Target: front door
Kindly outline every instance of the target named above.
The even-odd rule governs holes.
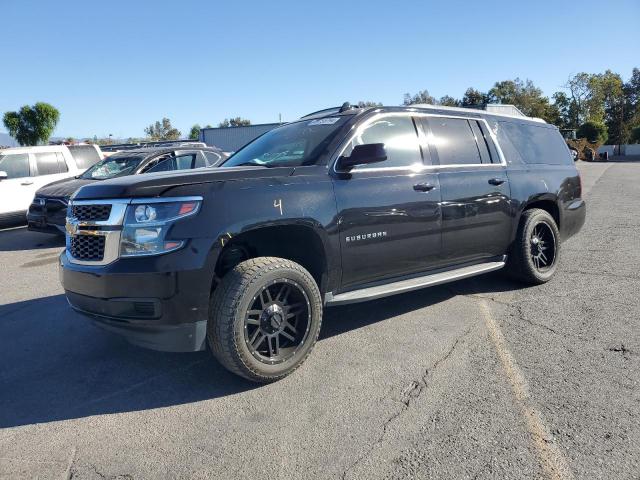
[[[360,144],[384,143],[388,159],[379,163],[356,166],[347,174],[334,173],[334,189],[336,198],[342,257],[342,288],[347,290],[363,284],[413,272],[421,272],[438,262],[440,254],[440,193],[437,174],[425,171],[423,167],[431,161],[426,151],[424,161],[413,118],[407,114],[379,116],[365,122],[347,145],[341,155],[348,156],[354,146]]]
[[[430,116],[422,119],[432,153],[439,162],[439,177],[442,199],[442,259],[447,265],[478,261],[503,254],[507,251],[512,227],[512,221],[509,183],[505,167],[483,121],[473,119]]]
[[[7,176],[5,180],[0,180],[0,214],[7,214],[21,212],[26,212],[33,198],[35,191],[34,183],[31,171],[29,155],[26,153],[8,153],[3,155],[0,151],[0,171],[5,172]]]

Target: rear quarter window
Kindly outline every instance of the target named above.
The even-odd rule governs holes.
[[[571,156],[564,140],[560,134],[555,128],[512,122],[499,122],[497,136],[504,153],[513,161],[520,161],[527,164],[541,164],[556,165],[573,163]]]
[[[77,166],[79,170],[84,170],[92,166],[96,163],[101,160],[101,158],[96,148],[92,145],[76,145],[74,146],[70,146],[68,147],[74,159]]]

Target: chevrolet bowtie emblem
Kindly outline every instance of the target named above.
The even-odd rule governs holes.
[[[67,232],[70,236],[74,236],[77,234],[78,230],[78,224],[77,220],[73,219],[67,219],[67,221],[65,227]]]

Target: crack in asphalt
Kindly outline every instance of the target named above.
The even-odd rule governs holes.
[[[495,297],[476,294],[465,294],[458,291],[451,287],[447,287],[450,292],[456,295],[466,297],[473,299],[487,300],[516,310],[518,319],[537,327],[542,328],[557,335],[563,336],[567,336],[567,335],[560,333],[547,325],[535,322],[528,318],[524,310],[524,306],[519,303],[510,302],[499,300]],[[534,299],[528,300],[533,302]]]
[[[83,465],[87,468],[91,469],[95,475],[102,479],[109,480],[133,480],[133,475],[126,473],[122,474],[110,475],[105,474],[100,471],[95,464],[91,463]],[[75,468],[70,472],[69,480],[76,478],[76,475],[80,475]]]
[[[423,373],[418,380],[412,380],[401,392],[400,399],[392,398],[393,401],[400,404],[400,409],[387,418],[382,425],[382,429],[376,440],[370,446],[360,457],[343,471],[340,479],[345,480],[348,474],[362,462],[383,442],[389,427],[393,423],[404,413],[408,410],[412,403],[424,392],[427,387],[427,378],[444,362],[450,357],[458,345],[470,332],[472,328],[468,328],[458,337],[444,355],[435,361],[430,367],[425,369]]]
[[[72,449],[69,459],[67,463],[67,467],[65,471],[65,478],[66,480],[70,480],[72,478],[74,469],[76,456],[77,452],[77,448],[75,445]]]

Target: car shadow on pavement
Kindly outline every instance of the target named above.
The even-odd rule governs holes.
[[[19,228],[0,229],[0,251],[21,251],[63,247],[65,246],[65,236],[52,234],[29,231],[26,227],[17,227]]]
[[[156,352],[130,345],[122,339],[97,328],[88,320],[70,309],[63,294],[0,306],[0,428],[87,417],[94,415],[136,411],[189,403],[237,394],[260,386],[233,375],[217,363],[209,352],[181,353]],[[472,279],[444,286],[430,288],[370,302],[326,309],[320,340],[354,330],[447,300],[456,295],[508,290],[521,287],[492,274],[483,277],[481,283]]]
[[[372,301],[341,306],[326,309],[320,339],[327,338],[360,328],[442,302],[458,295],[469,295],[520,290],[528,286],[509,280],[500,271],[472,278],[392,296]]]
[[[64,294],[0,306],[0,428],[85,417],[94,415],[134,411],[188,403],[230,395],[251,389],[257,385],[233,375],[212,359],[209,352],[183,353],[156,352],[133,346],[116,336],[99,329],[68,307]]]

